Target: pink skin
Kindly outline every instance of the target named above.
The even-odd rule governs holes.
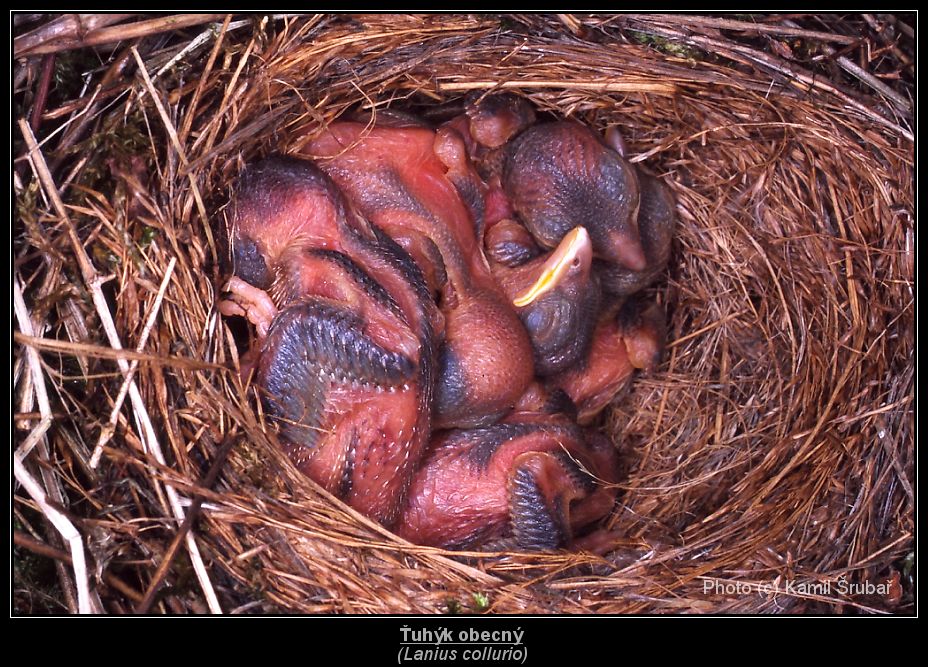
[[[592,345],[588,356],[584,363],[552,379],[552,384],[564,390],[577,406],[579,423],[588,424],[608,405],[619,391],[630,381],[634,368],[629,359],[627,350],[618,327],[614,321],[606,321],[599,324],[594,332]]]
[[[494,273],[504,290],[507,290],[505,279],[501,276],[499,267],[520,267],[543,253],[525,227],[509,217],[498,220],[494,220],[492,225],[488,226],[485,236],[485,244],[487,255]]]
[[[507,93],[500,93],[478,97],[468,102],[465,113],[468,120],[470,134],[477,143],[489,149],[495,149],[502,146],[518,133],[536,121],[535,113],[528,101],[523,98]]]
[[[491,294],[501,291],[491,279],[482,250],[482,229],[466,223],[474,212],[460,214],[463,193],[471,189],[481,197],[487,225],[512,216],[512,207],[495,177],[488,188],[470,162],[478,151],[485,157],[522,129],[520,118],[477,113],[472,105],[467,115],[449,123],[436,133],[415,124],[399,124],[389,129],[409,132],[385,153],[394,158],[429,133],[433,137],[430,155],[424,151],[415,170],[389,160],[417,202],[440,216],[444,229],[434,237],[435,228],[408,212],[364,210],[407,251],[422,268],[430,291],[441,293],[445,312],[429,314],[439,330],[449,318],[448,334],[485,367],[493,368],[497,347],[518,356],[519,343],[502,339],[489,327],[490,336],[474,338],[474,331],[486,331],[488,323],[507,319],[509,310]],[[505,535],[510,516],[515,470],[530,473],[549,508],[568,506],[568,543],[576,549],[606,552],[615,536],[600,530],[574,541],[570,534],[597,521],[611,511],[616,497],[616,456],[611,444],[594,439],[571,441],[538,433],[503,444],[480,474],[461,457],[467,445],[445,446],[446,435],[435,436],[429,456],[412,480],[408,503],[395,528],[400,535],[422,544],[457,546],[489,526],[477,544]],[[355,461],[349,503],[389,526],[409,476],[411,450],[401,459],[393,451],[397,441],[419,440],[415,388],[403,387],[399,392],[335,385],[329,386],[325,410],[325,444],[314,452],[285,442],[288,454],[300,468],[334,493],[343,479],[347,459]],[[335,301],[362,315],[366,334],[379,343],[415,356],[418,340],[365,295],[355,295],[350,285],[292,251],[276,232],[267,229],[258,236],[262,251],[273,267],[275,284],[267,292],[233,275],[225,287],[230,295],[218,303],[223,315],[246,317],[264,341],[279,309],[309,293]],[[635,369],[652,365],[659,356],[662,343],[655,336],[612,323],[598,332],[598,346],[584,367],[557,378],[581,407],[582,423],[606,405]],[[514,414],[506,419],[555,423],[564,418],[535,412],[547,400],[547,390],[537,381],[530,386],[508,372],[480,372],[468,380],[475,395],[507,395],[506,402],[531,412]],[[317,231],[285,230],[302,245],[343,250],[338,232],[317,224],[309,226]],[[554,454],[566,452],[603,482],[592,491],[580,487]],[[626,148],[616,128],[609,128],[604,142],[624,156]],[[441,171],[460,196],[453,205],[438,176]],[[369,163],[370,173],[356,177],[363,186],[380,178]],[[383,168],[382,158],[361,152],[368,162]],[[246,226],[262,218],[248,215],[238,221]],[[357,439],[355,433],[379,433],[381,437]],[[280,219],[305,219],[305,215],[298,212]],[[437,171],[429,161],[437,158],[442,167]],[[336,169],[335,179],[349,177]],[[433,256],[439,245],[443,256]],[[533,265],[525,272],[538,273]]]
[[[498,222],[514,218],[515,214],[509,201],[499,183],[499,178],[498,176],[491,180],[486,193],[484,201],[485,213],[484,211],[485,223],[485,227],[488,231]]]
[[[536,121],[535,113],[527,100],[508,93],[497,93],[488,95],[471,95],[466,102],[464,113],[444,123],[438,132],[449,128],[462,137],[469,160],[491,188],[495,175],[497,181],[503,158],[502,149],[512,138]]]

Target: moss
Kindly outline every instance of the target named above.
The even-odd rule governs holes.
[[[629,35],[633,41],[650,47],[663,53],[676,57],[692,61],[699,61],[704,59],[704,55],[701,51],[656,35],[644,32],[633,30],[629,30]]]
[[[112,183],[111,171],[108,163],[113,160],[127,162],[133,157],[142,157],[150,167],[153,163],[150,139],[141,110],[125,116],[113,115],[106,124],[83,141],[76,144],[67,151],[67,155],[75,155],[91,156],[81,173],[80,184],[91,189],[99,189],[109,195],[106,183]]]
[[[483,592],[474,592],[470,603],[466,604],[455,598],[447,598],[445,601],[445,613],[449,615],[456,615],[479,614],[486,612],[489,608],[490,604],[489,595]]]
[[[101,65],[100,60],[93,49],[74,49],[56,54],[51,92],[51,99],[61,102],[81,97],[85,84],[85,77]]]
[[[489,597],[486,593],[476,592],[473,595],[473,608],[475,612],[480,613],[486,611],[489,607]]]
[[[139,247],[144,250],[158,237],[159,231],[157,228],[148,226],[143,226],[143,230],[139,242]]]

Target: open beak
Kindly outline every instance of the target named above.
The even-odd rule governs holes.
[[[575,268],[585,261],[589,263],[592,257],[592,244],[587,230],[579,225],[569,232],[562,240],[545,263],[537,280],[528,290],[512,301],[515,306],[521,308],[527,306],[546,293],[558,286],[570,272],[571,268]]]

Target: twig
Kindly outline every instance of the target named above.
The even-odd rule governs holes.
[[[896,16],[892,14],[877,14],[878,18],[886,21],[892,25],[909,38],[914,39],[915,35],[914,29],[903,21],[898,20]]]
[[[157,79],[163,74],[168,71],[188,54],[193,52],[202,45],[207,42],[214,32],[211,27],[198,35],[189,42],[174,55],[154,74],[153,79]],[[227,23],[231,15],[225,18]]]
[[[556,14],[557,17],[572,34],[579,37],[582,33],[583,25],[577,18],[570,14]]]
[[[15,477],[39,507],[43,514],[53,525],[69,545],[78,596],[78,611],[82,614],[94,613],[90,600],[90,595],[86,564],[81,537],[77,530],[67,517],[49,503],[44,492],[38,483],[27,470],[17,453],[14,457],[14,471]]]
[[[57,149],[59,155],[52,163],[50,169],[57,172],[60,166],[66,159],[67,148],[79,137],[93,120],[92,115],[97,107],[97,97],[101,90],[101,86],[97,85],[89,96],[82,96],[81,102],[84,106],[67,121],[47,135],[43,140],[43,145],[49,143],[56,135],[61,134]],[[78,160],[79,165],[87,160]]]
[[[762,503],[780,483],[786,475],[793,471],[811,456],[824,441],[814,444],[819,433],[827,422],[833,408],[838,401],[840,391],[848,380],[857,365],[849,362],[835,384],[826,404],[820,411],[819,417],[811,430],[806,436],[802,444],[797,450],[796,456],[789,460],[775,475],[770,478],[756,494],[748,511],[754,511],[758,505]]]
[[[14,57],[18,58],[29,55],[35,55],[50,53],[54,50],[64,50],[80,43],[81,36],[100,29],[131,18],[135,14],[66,14],[34,29],[14,39]]]
[[[193,121],[200,99],[208,81],[225,36],[228,30],[232,15],[230,13],[226,18],[220,30],[203,70],[200,74],[199,81],[189,105],[187,113],[181,125],[179,136],[181,142],[184,144],[192,126]]]
[[[885,45],[890,47],[893,53],[903,64],[907,68],[911,69],[913,65],[912,59],[903,51],[895,41],[887,36],[885,30],[885,25],[880,23],[873,15],[864,13],[862,17],[874,31],[880,41]]]
[[[224,14],[185,14],[158,18],[131,24],[94,29],[82,35],[76,27],[73,32],[77,36],[67,35],[62,39],[49,42],[34,38],[28,42],[24,40],[29,37],[34,33],[23,36],[22,41],[14,40],[14,57],[32,56],[133,39],[219,20],[223,18]],[[133,15],[114,15],[105,15],[120,20]],[[100,15],[89,15],[95,17]],[[117,22],[113,20],[110,24]]]
[[[103,428],[88,465],[94,470],[99,462],[103,448],[114,435],[119,413],[128,391],[129,384],[133,378],[140,362],[136,358],[131,364],[115,401],[107,427]],[[148,319],[144,327],[136,350],[141,353],[145,345],[158,313],[168,284],[176,262],[176,258],[172,257],[169,263]]]
[[[136,608],[136,613],[141,614],[148,613],[155,599],[156,594],[168,572],[179,550],[181,544],[190,529],[199,516],[203,501],[203,496],[198,496],[193,499],[188,509],[187,515],[170,545],[149,584],[143,599]],[[214,461],[201,484],[202,488],[210,489],[215,483],[221,469],[235,441],[232,437],[226,435],[226,441],[219,449]]]
[[[203,222],[203,228],[206,234],[214,263],[218,262],[216,246],[212,233],[210,221],[193,171],[189,169],[189,164],[183,147],[180,142],[175,128],[154,87],[145,65],[134,45],[131,50],[137,62],[141,74],[168,134],[180,160],[187,173],[188,178],[197,208]]]
[[[900,536],[876,551],[868,554],[862,559],[856,562],[849,563],[845,571],[848,572],[865,567],[867,562],[872,562],[886,552],[909,540],[914,536],[911,533],[906,531]]]
[[[123,349],[104,294],[101,288],[101,281],[90,261],[72,223],[42,154],[27,123],[21,119],[18,124],[27,145],[29,157],[46,193],[67,231],[84,280],[92,295],[92,299],[110,344],[115,349]],[[160,464],[166,465],[164,456],[137,384],[132,380],[129,390],[141,440]],[[187,547],[193,566],[212,613],[221,613],[221,609],[193,535],[187,532]],[[177,491],[169,484],[164,484],[174,517],[182,523],[185,515]],[[123,359],[117,359],[117,365],[124,374],[128,374],[129,364]]]
[[[32,449],[40,440],[52,423],[52,413],[45,383],[41,370],[41,362],[37,350],[26,346],[26,356],[32,379],[32,384],[41,415],[41,419],[24,443],[17,450],[19,455],[24,458],[28,456]],[[20,329],[23,333],[28,335],[33,333],[32,322],[25,304],[18,278],[14,278],[14,308]]]
[[[884,449],[895,471],[900,484],[908,497],[912,507],[915,507],[914,491],[902,464],[894,454],[895,449],[897,445],[896,439],[891,436],[889,430],[885,426],[878,429],[878,438]]]
[[[14,341],[21,344],[41,350],[58,351],[104,359],[145,361],[150,363],[177,367],[189,370],[221,370],[222,366],[194,359],[172,356],[162,356],[122,349],[116,349],[91,344],[28,336],[22,333],[14,332]]]
[[[748,313],[748,311],[744,310],[742,311],[734,312],[699,329],[683,336],[670,342],[666,346],[667,349],[671,349],[691,339],[702,335],[709,331],[717,328]]]
[[[465,81],[439,82],[437,86],[438,90],[445,92],[491,89],[540,89],[557,88],[583,90],[597,92],[643,92],[667,95],[675,95],[678,91],[678,87],[672,84],[641,80],[580,81],[562,80],[523,80],[519,81]]]
[[[45,436],[52,423],[53,419],[39,357],[37,351],[27,347],[26,356],[31,373],[33,391],[40,409],[41,419],[14,455],[16,462],[20,464],[25,472],[25,467],[22,463],[34,448],[38,450],[38,457],[46,463],[50,461],[50,455]],[[42,497],[46,494],[61,507],[65,507],[65,497],[58,479],[50,465],[41,465],[40,472],[45,488]],[[81,569],[75,564],[74,571],[74,585],[78,590],[78,600],[76,608],[79,613],[86,613],[90,611],[89,588],[86,581],[86,567]],[[18,279],[14,279],[14,309],[22,331],[34,333],[31,317],[26,307]],[[73,596],[71,578],[62,563],[56,563],[56,568],[69,609],[73,612],[75,608]],[[47,518],[69,543],[72,550],[80,549],[80,560],[74,562],[83,564],[83,552],[79,537],[76,544],[71,540],[72,532],[62,532],[63,524],[56,523],[57,519],[46,513]],[[37,503],[44,507],[37,497],[30,491]],[[68,523],[72,531],[76,534],[76,529]],[[82,598],[82,587],[87,594]]]
[[[797,26],[754,23],[728,19],[690,15],[656,14],[628,14],[622,18],[661,22],[680,27],[699,26],[750,32],[786,35],[845,44],[853,44],[860,41],[859,37],[854,37],[838,34],[802,29]]]
[[[225,88],[222,99],[219,104],[218,111],[214,112],[212,120],[206,126],[199,137],[193,143],[192,150],[196,150],[197,145],[203,142],[204,152],[209,152],[223,123],[217,121],[225,116],[234,99],[234,91],[238,90],[238,80],[250,58],[255,45],[255,37],[253,34],[239,60],[237,66]],[[272,114],[267,114],[268,118],[272,118]]]
[[[209,40],[214,34],[213,25],[210,28],[202,32],[186,44],[151,76],[152,81],[156,80],[163,74],[168,71],[185,56],[194,51]],[[139,95],[139,100],[143,100],[148,92],[147,90],[142,90]],[[232,15],[227,15],[224,25],[228,23]],[[202,77],[198,85],[198,90],[204,83]]]
[[[42,118],[52,78],[54,72],[55,58],[54,54],[49,54],[42,58],[40,81],[39,80],[33,106],[30,125],[34,131],[38,131]]]
[[[31,412],[25,412],[15,413],[13,416],[14,421],[19,422],[26,422],[41,419],[42,416],[40,412],[33,411]],[[52,415],[53,419],[59,419],[65,417],[67,413],[59,412],[53,412]],[[27,428],[27,426],[22,426],[22,428]]]
[[[57,108],[47,112],[43,116],[43,120],[54,120],[63,117],[81,110],[86,111],[88,107],[88,100],[84,97],[80,97],[64,103]],[[95,100],[99,102],[104,102],[114,97],[127,94],[127,88],[123,85],[117,84],[106,88],[99,88],[99,93]]]
[[[477,568],[455,560],[458,557],[484,557],[490,555],[486,552],[472,552],[460,551],[452,552],[434,547],[417,545],[396,535],[379,523],[366,516],[329,492],[330,491],[312,482],[317,492],[365,527],[385,538],[382,548],[395,550],[399,553],[419,555],[423,558],[440,564],[486,585],[497,585],[501,583],[501,579]]]
[[[47,14],[39,13],[14,13],[12,17],[12,22],[14,30],[22,26],[39,21],[44,18],[47,18]]]
[[[68,128],[61,138],[56,149],[58,157],[53,160],[51,168],[52,172],[56,172],[60,166],[67,158],[67,149],[81,139],[85,132],[96,119],[103,103],[112,96],[125,94],[127,87],[119,81],[129,60],[128,50],[123,50],[112,62],[90,96],[83,95],[76,101],[84,105],[77,114],[62,126]],[[104,91],[113,90],[113,94],[103,95]]]
[[[13,531],[13,541],[15,545],[26,549],[38,555],[64,562],[68,565],[73,565],[73,560],[68,553],[35,539],[21,531]],[[111,573],[104,570],[102,574],[102,581],[131,600],[137,602],[142,601],[142,594]]]

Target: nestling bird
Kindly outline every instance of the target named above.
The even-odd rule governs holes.
[[[513,413],[502,422],[480,429],[447,431],[435,438],[421,470],[412,482],[408,502],[396,528],[398,535],[417,543],[455,549],[476,548],[538,551],[569,547],[576,533],[611,512],[616,493],[617,454],[610,444],[600,439],[586,440],[583,431],[569,420],[555,415],[532,413]]]
[[[549,550],[565,547],[607,549],[616,535],[592,528],[614,507],[619,476],[618,452],[606,436],[587,427],[639,368],[653,369],[661,360],[666,336],[662,308],[637,296],[667,265],[676,215],[673,197],[664,182],[628,163],[615,127],[604,138],[575,121],[540,122],[523,97],[472,94],[435,128],[408,114],[383,110],[301,130],[290,150],[302,159],[272,157],[244,169],[225,214],[230,274],[219,308],[223,314],[245,316],[255,327],[257,339],[240,366],[252,370],[268,417],[287,456],[304,473],[366,515],[413,542],[447,548]]]
[[[534,110],[526,99],[509,93],[501,93],[487,94],[474,91],[465,98],[463,113],[446,122],[444,126],[454,129],[464,140],[468,156],[479,174],[488,185],[493,185],[494,179],[497,183],[505,157],[504,149],[507,143],[525,129],[535,123],[536,117]]]
[[[432,331],[435,308],[420,270],[401,248],[350,208],[330,178],[309,162],[282,158],[271,158],[247,168],[240,177],[226,219],[233,275],[227,287],[231,294],[219,305],[225,314],[246,314],[258,327],[257,385],[262,389],[268,415],[278,427],[282,446],[298,468],[360,511],[389,526],[394,520],[431,431],[430,416],[436,350]]]
[[[588,229],[596,257],[631,271],[642,271],[648,266],[638,230],[639,186],[635,168],[588,128],[571,120],[536,124],[524,131],[508,144],[502,176],[502,187],[519,217],[539,243],[548,248],[554,248],[570,230],[581,225]]]

